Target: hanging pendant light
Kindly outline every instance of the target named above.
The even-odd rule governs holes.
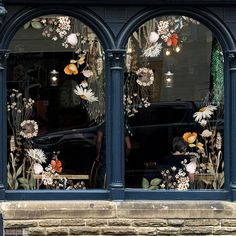
[[[58,70],[57,72],[54,68],[50,73],[50,85],[53,86],[58,86],[58,76],[57,78],[58,74]]]
[[[174,83],[174,73],[171,72],[171,71],[167,71],[169,72],[165,73],[164,79],[164,83],[166,88],[172,88]]]

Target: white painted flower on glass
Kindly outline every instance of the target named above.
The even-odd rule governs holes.
[[[209,105],[207,106],[202,108],[197,112],[194,113],[193,117],[194,117],[196,122],[201,122],[203,118],[204,119],[210,119],[213,114],[216,109],[217,111],[217,107],[213,105]]]
[[[83,80],[81,83],[81,85],[83,88],[87,88],[88,86],[88,84],[86,80]]]
[[[145,86],[143,87],[150,86],[152,83],[153,85],[154,78],[154,74],[152,70],[144,67],[142,68],[141,68],[137,71],[136,72],[137,76],[138,74],[138,79],[135,81],[141,86]]]
[[[160,55],[162,48],[162,43],[158,43],[154,44],[153,46],[151,46],[144,50],[143,55],[145,57],[158,57]]]
[[[192,161],[186,165],[186,171],[190,173],[190,174],[194,174],[196,170],[197,165],[195,161]]]
[[[206,129],[202,132],[201,136],[205,138],[211,137],[212,136],[212,132]]]
[[[152,31],[150,34],[149,39],[150,43],[156,43],[158,41],[159,37],[159,36],[156,32]]]
[[[30,157],[35,161],[41,164],[41,163],[45,163],[46,162],[46,158],[45,154],[42,149],[30,149],[26,151],[28,152],[27,153],[29,157]]]
[[[38,127],[37,123],[33,120],[24,120],[20,125],[22,129],[20,132],[20,135],[23,137],[27,139],[37,136],[38,132]]]
[[[42,173],[43,172],[43,168],[41,164],[37,163],[34,163],[33,168],[33,170],[34,174],[38,174],[37,175]]]
[[[71,33],[71,34],[67,36],[67,41],[70,45],[75,46],[76,46],[76,45],[78,42],[77,35],[75,33]]]
[[[207,121],[204,119],[203,119],[199,122],[202,127],[205,127],[207,125]]]
[[[90,70],[83,70],[82,73],[85,77],[89,78],[93,76],[93,72]]]
[[[89,101],[87,102],[91,102],[98,101],[98,98],[94,96],[94,92],[91,91],[93,90],[84,88],[80,85],[77,85],[75,90],[74,91],[76,95],[80,96],[80,98]]]

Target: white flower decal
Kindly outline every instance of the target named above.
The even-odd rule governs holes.
[[[94,92],[91,91],[93,90],[84,88],[83,89],[82,85],[77,85],[75,90],[74,91],[76,95],[80,96],[80,98],[88,101],[89,102],[93,102],[98,101],[98,98],[94,96]]]

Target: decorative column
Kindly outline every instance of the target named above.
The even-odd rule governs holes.
[[[225,149],[227,150],[231,150],[227,153],[230,158],[230,171],[229,169],[230,177],[230,188],[231,192],[232,200],[236,201],[236,50],[232,50],[227,52],[228,57],[229,61],[228,68],[229,66],[229,73],[227,70],[228,76],[225,77],[229,79],[228,84],[226,80],[226,85],[228,85],[228,89],[226,86],[225,96],[228,96],[228,99],[224,99],[227,101],[230,101],[230,103],[224,105],[227,105],[228,109],[225,113],[226,118],[227,118],[228,115],[229,119],[226,120],[225,124],[226,124],[225,129],[227,135],[226,137],[225,144],[228,148]],[[229,121],[231,122],[228,125],[226,122]],[[225,173],[227,173],[226,170]],[[227,134],[229,133],[230,135]]]
[[[0,0],[0,27],[2,25],[4,18],[7,13],[7,11],[4,6],[3,4],[3,0]]]
[[[6,172],[7,162],[7,142],[6,138],[7,130],[7,123],[6,102],[6,69],[5,71],[6,64],[6,60],[9,54],[9,51],[4,49],[0,49],[0,109],[1,113],[0,120],[0,200],[4,198],[5,194],[5,190],[7,183],[6,176],[7,176]]]
[[[124,120],[123,97],[123,93],[124,75],[123,66],[125,54],[125,50],[119,49],[115,49],[113,50],[107,50],[107,57],[109,61],[108,90],[109,90],[110,98],[107,99],[108,103],[107,126],[107,153],[109,153],[110,160],[108,160],[109,166],[107,166],[107,169],[110,173],[109,186],[111,193],[111,199],[123,199],[124,191]],[[108,170],[110,166],[110,171]]]

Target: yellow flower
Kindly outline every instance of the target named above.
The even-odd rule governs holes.
[[[203,151],[204,151],[204,144],[200,142],[198,142],[196,146],[197,148]]]
[[[190,133],[192,132],[186,132],[185,134],[184,132],[183,139],[190,144],[192,144],[196,141],[197,135],[198,134],[194,132]]]

